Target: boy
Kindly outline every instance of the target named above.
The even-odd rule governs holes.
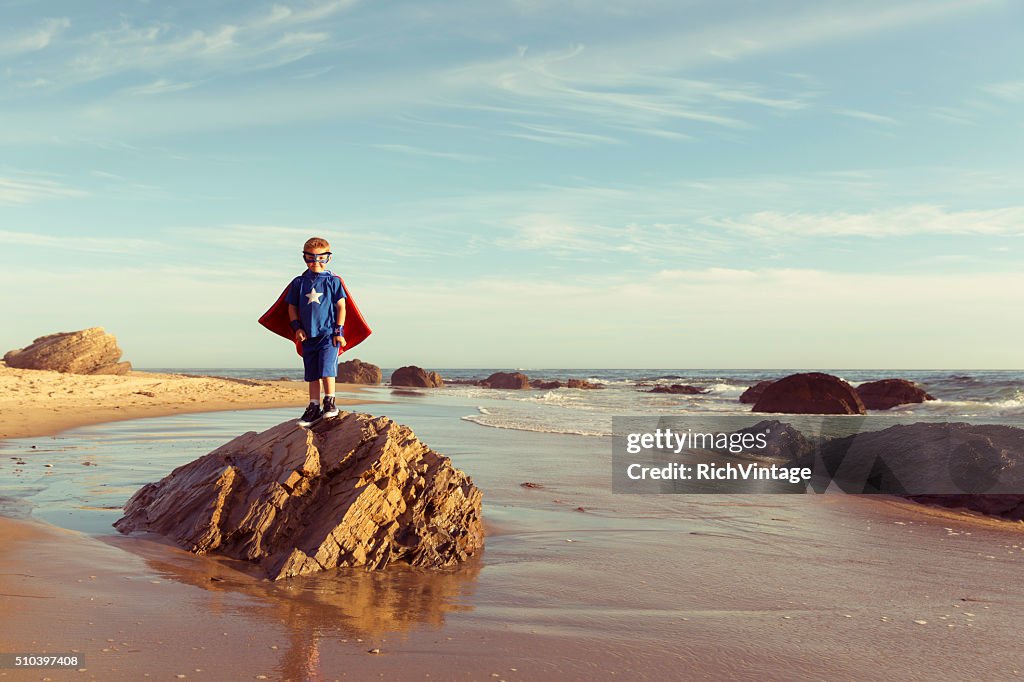
[[[340,412],[335,405],[335,380],[340,349],[345,346],[344,329],[347,295],[340,279],[325,268],[331,258],[330,245],[326,239],[314,237],[304,242],[303,257],[307,270],[292,281],[283,298],[288,305],[288,316],[295,341],[301,345],[305,381],[309,382],[309,404],[298,422],[299,426],[308,426],[322,418],[336,417]],[[322,408],[320,402],[321,385],[324,393]]]

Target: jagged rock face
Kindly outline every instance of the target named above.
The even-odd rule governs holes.
[[[339,567],[380,568],[399,561],[418,567],[450,567],[482,549],[481,494],[469,477],[452,466],[450,460],[419,441],[410,429],[386,418],[345,412],[307,432],[288,421],[261,433],[250,432],[177,469],[159,482],[146,484],[127,503],[124,516],[113,525],[121,532],[148,531],[162,534],[196,554],[215,553],[258,563],[273,580]]]
[[[429,372],[417,366],[406,366],[398,369],[392,374],[391,381],[391,386],[424,387],[440,387],[444,385],[443,379],[437,372],[431,371]]]
[[[362,362],[358,358],[338,364],[337,381],[343,383],[363,384],[374,385],[380,384],[382,380],[382,374],[381,370],[378,366],[368,363]]]
[[[766,388],[772,384],[775,380],[764,380],[746,389],[739,399],[739,402],[743,404],[755,404]]]
[[[793,374],[774,382],[766,387],[752,408],[753,412],[811,414],[865,414],[865,407],[853,387],[838,377],[820,372]]]
[[[898,405],[913,403],[921,403],[927,400],[935,400],[932,396],[912,382],[902,379],[885,379],[861,384],[855,390],[867,409],[880,410],[890,409]]]
[[[528,376],[519,372],[495,372],[486,379],[480,382],[480,386],[497,389],[529,389],[530,385]]]
[[[19,350],[12,350],[5,354],[4,360],[9,367],[55,371],[82,374],[126,374],[131,368],[130,362],[119,362],[122,353],[114,336],[106,333],[103,328],[95,327],[79,331],[58,333],[35,339],[32,344]]]

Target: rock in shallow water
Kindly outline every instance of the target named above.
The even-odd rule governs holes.
[[[528,376],[520,372],[495,372],[478,384],[483,387],[498,389],[530,389],[530,384]]]
[[[431,388],[436,387],[440,387],[444,385],[444,381],[440,375],[434,371],[428,371],[416,366],[405,366],[398,369],[393,372],[390,382],[392,386],[419,387]]]
[[[775,380],[764,380],[746,389],[739,399],[739,402],[743,404],[755,404],[766,388],[772,384]]]
[[[866,409],[879,410],[885,410],[903,404],[919,403],[936,399],[912,382],[902,379],[884,379],[882,380],[863,383],[856,388],[856,392],[863,402]]]
[[[752,412],[811,414],[865,414],[865,406],[852,386],[838,377],[820,372],[791,374],[766,386],[752,408]]]
[[[338,364],[337,382],[346,383],[376,385],[380,384],[382,380],[382,373],[379,367],[370,363],[364,362],[358,359],[354,359]]]
[[[142,487],[127,503],[124,516],[113,525],[121,532],[144,531],[159,533],[197,554],[214,553],[258,563],[271,580],[340,567],[380,568],[397,561],[420,567],[450,567],[482,549],[481,494],[467,475],[452,466],[450,460],[419,441],[410,429],[384,417],[344,413],[307,431],[288,421],[261,433],[249,432],[196,460],[178,468],[162,480]]]

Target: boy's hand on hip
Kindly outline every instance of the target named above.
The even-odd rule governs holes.
[[[296,331],[295,336],[296,340],[300,342],[304,342],[308,338],[305,332],[301,329]]]
[[[345,346],[346,342],[343,336],[334,336],[333,339],[335,345],[341,347]]]

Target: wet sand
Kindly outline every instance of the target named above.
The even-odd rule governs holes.
[[[947,543],[948,556],[934,556],[934,549],[949,533],[928,523],[902,521],[900,545],[873,546],[877,538],[855,505],[842,540],[860,539],[844,552],[811,538],[794,538],[779,509],[755,511],[759,517],[776,519],[777,531],[755,542],[729,533],[693,530],[679,537],[665,530],[573,531],[574,544],[565,544],[565,531],[539,531],[530,538],[496,535],[483,559],[450,574],[395,570],[380,574],[352,572],[278,584],[263,583],[217,560],[201,558],[148,539],[100,539],[0,518],[0,605],[6,617],[0,647],[5,652],[80,652],[87,658],[80,679],[174,679],[330,679],[774,679],[1010,679],[1020,675],[1019,630],[1023,601],[1013,585],[1019,566],[1002,556],[989,561],[957,542]],[[718,512],[751,514],[750,504],[739,502]],[[42,679],[38,672],[8,671],[8,679]],[[893,522],[872,512],[873,523],[890,525],[880,536],[890,536]],[[907,518],[905,510],[888,508],[883,516]]]
[[[1024,536],[1013,523],[990,521],[886,498],[837,495],[615,495],[609,491],[610,447],[601,439],[489,429],[458,420],[467,409],[425,397],[376,409],[412,426],[419,437],[453,459],[483,489],[488,541],[483,555],[456,571],[438,573],[396,568],[377,573],[350,571],[276,583],[260,582],[234,563],[191,555],[154,537],[73,532],[27,520],[0,519],[0,609],[4,614],[0,652],[80,652],[87,657],[84,673],[6,671],[6,679],[138,679],[144,676],[169,679],[380,679],[653,679],[1016,679],[1024,667],[1018,644],[1024,601],[1018,579]],[[193,458],[206,444],[184,438],[196,428],[193,418],[172,418],[99,426],[60,436],[50,452],[32,454],[33,439],[5,442],[4,460],[13,452],[26,463],[18,475],[5,463],[0,478],[45,488],[62,475],[73,496],[85,469],[75,458],[107,453],[94,473],[124,496],[129,481]],[[280,422],[288,410],[221,414],[215,421],[226,434]],[[130,454],[156,441],[166,454],[153,471],[135,468]],[[25,506],[11,505],[5,513],[26,513]]]

